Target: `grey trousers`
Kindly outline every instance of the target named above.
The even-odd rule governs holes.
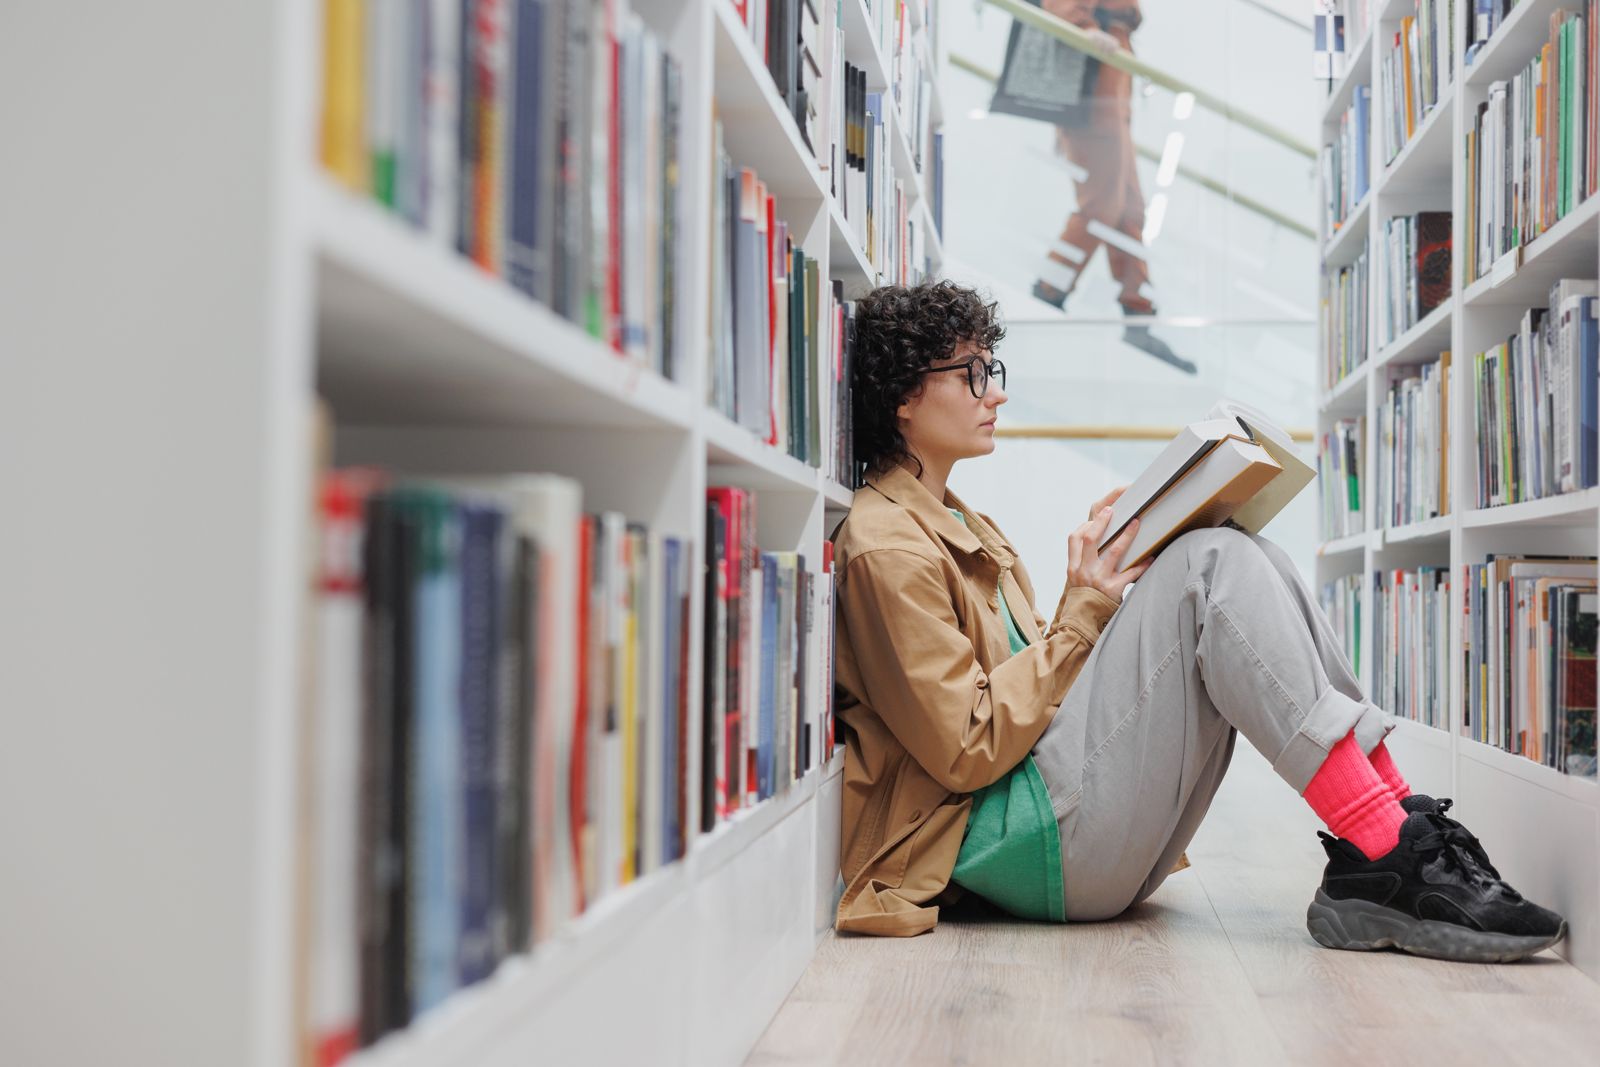
[[[1353,729],[1364,751],[1371,752],[1393,726],[1390,717],[1366,699],[1319,605],[1284,552],[1267,540],[1224,528],[1192,532],[1172,542],[1130,591],[1032,753],[1052,799],[1061,837],[1066,913],[1069,920],[1110,919],[1155,891],[1190,843],[1229,765],[1236,733],[1242,733],[1296,793],[1302,792],[1333,746]]]

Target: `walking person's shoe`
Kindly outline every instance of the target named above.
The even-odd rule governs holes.
[[[1466,832],[1453,820],[1427,811],[1413,811],[1401,826],[1399,844],[1383,856],[1370,860],[1350,842],[1319,831],[1328,860],[1323,879],[1307,914],[1307,928],[1317,942],[1329,948],[1367,951],[1391,947],[1425,957],[1470,962],[1511,962],[1553,946],[1565,936],[1566,924],[1562,917],[1525,899],[1475,857]]]
[[[1036,280],[1032,288],[1032,295],[1037,299],[1059,310],[1064,310],[1064,306],[1067,295],[1064,291],[1058,290],[1042,280]]]
[[[1197,367],[1193,362],[1178,356],[1166,342],[1152,334],[1148,325],[1129,323],[1125,325],[1123,338],[1124,342],[1188,374],[1197,374]],[[1135,314],[1124,306],[1123,311],[1125,317]],[[1141,314],[1154,315],[1153,311]]]

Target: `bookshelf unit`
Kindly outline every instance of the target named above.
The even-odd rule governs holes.
[[[51,122],[15,123],[18,152],[56,160],[54,177],[15,168],[0,180],[12,205],[0,259],[19,313],[0,316],[0,349],[40,353],[2,393],[30,398],[5,419],[7,454],[41,457],[18,502],[24,515],[12,561],[62,583],[12,582],[11,608],[34,623],[38,651],[5,675],[5,705],[40,709],[8,744],[0,788],[13,815],[56,795],[30,830],[8,820],[9,867],[6,945],[37,964],[29,987],[8,994],[3,1023],[16,1062],[230,1063],[280,1067],[296,1062],[297,797],[302,789],[301,672],[315,396],[330,402],[335,464],[377,463],[406,474],[555,472],[582,482],[584,511],[613,509],[691,546],[689,782],[699,782],[705,489],[728,484],[757,492],[760,548],[801,553],[818,569],[823,541],[850,507],[851,490],[712,410],[706,402],[713,106],[734,163],[758,169],[796,243],[854,298],[879,280],[729,0],[637,0],[632,8],[682,65],[681,354],[676,382],[640,366],[325,173],[317,159],[324,12],[316,0],[228,9],[190,2],[116,14],[87,27],[51,8],[30,15],[30,32],[78,42],[60,64],[37,48],[0,67],[7,98],[66,75]],[[347,1062],[367,1067],[596,1062],[732,1064],[743,1060],[831,927],[837,894],[842,750],[783,791],[702,835],[697,785],[688,789],[689,846],[685,857],[600,898],[551,937]],[[902,0],[842,0],[845,54],[885,96],[891,153],[931,274],[942,266],[930,195],[889,89],[890,62],[872,35]],[[116,152],[138,208],[103,195],[104,151]],[[933,75],[943,68],[943,40],[931,35]],[[913,0],[912,26],[934,16]]]
[[[1482,510],[1469,506],[1476,475],[1469,367],[1472,355],[1506,339],[1527,307],[1545,305],[1550,283],[1562,277],[1593,278],[1600,274],[1600,195],[1587,198],[1550,229],[1473,282],[1464,279],[1465,135],[1492,82],[1514,76],[1546,39],[1551,11],[1580,6],[1567,0],[1522,0],[1467,67],[1462,43],[1473,5],[1457,3],[1451,35],[1456,77],[1390,163],[1383,161],[1378,117],[1388,105],[1372,49],[1392,43],[1401,18],[1415,13],[1413,0],[1377,0],[1370,39],[1354,45],[1350,75],[1335,88],[1323,116],[1323,140],[1334,131],[1356,84],[1372,84],[1371,190],[1351,233],[1323,234],[1323,294],[1332,269],[1355,258],[1364,242],[1375,266],[1369,294],[1368,362],[1319,396],[1318,430],[1358,413],[1366,415],[1365,533],[1329,541],[1318,552],[1315,566],[1319,583],[1361,574],[1363,617],[1359,636],[1363,685],[1372,686],[1374,647],[1373,576],[1378,571],[1427,565],[1450,567],[1449,688],[1445,729],[1402,719],[1388,741],[1403,771],[1417,790],[1455,798],[1458,812],[1518,889],[1567,916],[1571,934],[1558,950],[1591,977],[1600,980],[1600,786],[1461,735],[1464,684],[1461,568],[1490,552],[1519,551],[1595,554],[1600,544],[1600,491],[1592,490]],[[1376,507],[1377,416],[1390,382],[1406,368],[1433,360],[1446,349],[1453,354],[1449,378],[1449,514],[1388,528]],[[1384,226],[1392,218],[1430,210],[1452,210],[1452,285],[1446,301],[1397,337],[1384,336],[1382,323]]]

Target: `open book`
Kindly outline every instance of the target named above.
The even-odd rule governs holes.
[[[1238,402],[1222,401],[1208,412],[1205,419],[1186,426],[1114,504],[1112,518],[1098,548],[1102,551],[1137,517],[1141,526],[1122,562],[1123,570],[1159,552],[1176,537],[1189,530],[1219,526],[1229,520],[1252,534],[1266,525],[1316,474],[1298,455],[1290,437],[1260,412]]]

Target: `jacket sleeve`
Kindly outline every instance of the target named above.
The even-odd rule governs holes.
[[[1118,604],[1094,589],[1070,589],[1063,598],[1063,612],[1047,638],[1015,654],[988,673],[979,666],[970,639],[961,631],[951,591],[938,562],[907,549],[878,549],[851,559],[840,584],[840,612],[864,691],[859,697],[880,717],[914,759],[944,787],[956,793],[970,793],[999,779],[1026,756],[1043,732]]]
[[[1056,16],[1067,22],[1085,29],[1097,28],[1098,24],[1094,14],[1096,5],[1095,0],[1044,0],[1041,5],[1046,12]]]

